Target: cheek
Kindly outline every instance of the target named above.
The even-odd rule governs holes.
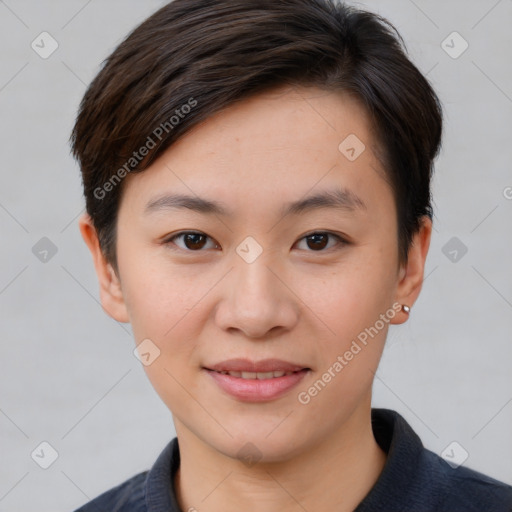
[[[207,283],[191,273],[185,274],[179,267],[170,264],[169,260],[164,257],[155,257],[155,248],[147,247],[127,237],[119,243],[118,262],[122,280],[123,296],[129,315],[136,341],[149,338],[160,344],[165,340],[173,338],[174,332],[182,326],[188,314],[200,301]]]
[[[298,294],[321,321],[319,325],[325,327],[326,335],[325,339],[333,339],[346,340],[356,335],[362,329],[374,323],[391,305],[394,289],[393,275],[390,271],[391,266],[387,258],[379,250],[366,251],[358,251],[351,260],[348,259],[334,270],[329,270],[328,273],[297,276],[295,282],[301,283]]]
[[[195,393],[195,379],[201,363],[198,345],[205,324],[208,320],[208,312],[204,306],[205,302],[204,298],[215,283],[214,276],[207,276],[203,279],[196,276],[188,276],[178,270],[156,265],[145,267],[132,259],[131,275],[125,281],[128,306],[134,337],[137,344],[148,339],[154,344],[154,350],[158,355],[150,365],[144,367],[147,376],[156,391],[164,402],[180,410],[192,407],[188,393]]]
[[[319,320],[316,324],[325,335],[315,335],[316,352],[320,357],[319,373],[318,378],[328,381],[322,400],[316,401],[316,405],[338,399],[341,392],[348,401],[361,396],[370,387],[383,350],[390,321],[396,314],[393,306],[394,279],[392,274],[394,250],[386,244],[368,244],[336,269],[322,279],[314,276],[302,281],[307,288],[302,293],[309,298],[307,302]],[[319,383],[321,390],[323,384]]]
[[[195,404],[190,399],[190,393],[195,395],[196,377],[200,364],[199,353],[197,349],[205,319],[202,315],[200,299],[206,292],[202,286],[189,287],[184,279],[172,279],[167,276],[169,282],[165,282],[165,277],[152,270],[144,281],[141,273],[133,282],[130,295],[130,312],[134,336],[137,343],[149,338],[154,345],[157,356],[151,364],[143,367],[147,376],[155,390],[164,402],[183,414],[193,413]]]
[[[316,322],[317,330],[313,329],[312,334],[315,346],[315,353],[318,357],[314,379],[298,391],[303,393],[297,399],[311,417],[323,417],[327,408],[331,409],[332,421],[341,421],[349,411],[354,409],[369,393],[383,350],[390,320],[394,317],[395,311],[382,297],[383,290],[378,284],[385,286],[385,282],[376,283],[371,273],[361,274],[352,272],[349,276],[332,280],[324,295],[315,297],[313,304],[315,313],[322,321]],[[332,404],[341,404],[338,409],[332,409]]]

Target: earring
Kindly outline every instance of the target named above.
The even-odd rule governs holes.
[[[402,311],[406,313],[407,314],[411,313],[410,312],[410,307],[404,304],[402,304]]]

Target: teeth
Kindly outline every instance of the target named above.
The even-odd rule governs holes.
[[[295,372],[276,371],[270,372],[252,372],[222,371],[221,374],[228,375],[244,379],[253,379],[264,380],[268,379],[281,377],[286,375],[290,375]]]
[[[274,378],[274,372],[267,372],[263,373],[263,372],[261,373],[257,373],[256,376],[257,379],[262,380]]]

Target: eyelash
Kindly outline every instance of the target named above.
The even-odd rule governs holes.
[[[174,240],[178,238],[183,237],[187,235],[198,235],[207,237],[209,239],[213,240],[211,237],[202,232],[196,231],[184,231],[176,234],[164,241],[163,243],[165,246],[169,246],[173,245],[178,248],[171,247],[170,246],[171,250],[180,250],[186,252],[204,252],[204,249],[194,250],[179,247],[174,244]],[[337,239],[339,247],[337,249],[341,249],[342,247],[351,244],[345,239],[339,235],[331,232],[325,231],[315,231],[305,235],[298,240],[300,241],[304,240],[315,235],[326,235],[333,237]],[[327,249],[323,249],[316,251],[313,250],[305,251],[315,253],[328,252],[333,249],[336,250],[336,246]]]

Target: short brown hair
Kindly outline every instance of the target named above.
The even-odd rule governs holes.
[[[117,273],[116,226],[124,176],[129,172],[141,172],[177,139],[199,123],[227,106],[257,93],[285,84],[319,87],[328,91],[343,91],[355,95],[368,111],[383,154],[386,173],[394,192],[398,215],[399,261],[405,264],[413,235],[419,228],[422,215],[432,216],[430,185],[434,159],[440,149],[442,129],[442,109],[438,98],[427,80],[407,56],[403,40],[392,24],[380,16],[331,0],[174,0],[159,10],[131,32],[107,59],[83,97],[71,138],[73,154],[80,164],[87,210],[97,231],[103,253]]]

